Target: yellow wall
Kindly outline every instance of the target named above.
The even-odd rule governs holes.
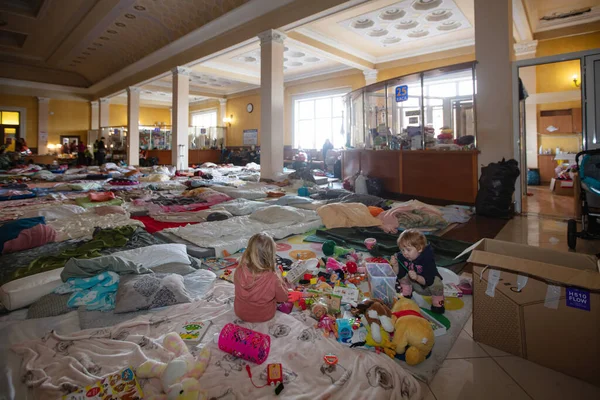
[[[38,115],[38,101],[36,97],[30,96],[23,96],[0,94],[0,107],[17,107],[26,109],[26,126],[25,139],[29,147],[33,148],[37,147]],[[21,136],[23,137],[23,132],[20,132]]]
[[[536,57],[541,57],[588,50],[600,48],[600,31],[586,34],[547,40],[543,40],[539,41],[536,51]]]
[[[91,113],[90,104],[87,102],[67,100],[59,100],[51,99],[49,103],[49,112],[51,113],[48,118],[48,144],[60,144],[60,136],[79,136],[82,141],[87,142],[87,132],[90,128],[90,123]]]
[[[543,93],[580,90],[574,85],[573,79],[573,75],[577,75],[580,85],[581,81],[580,62],[579,60],[573,60],[541,65],[536,66],[536,93]]]
[[[140,121],[141,125],[155,125],[156,122],[165,124],[166,125],[171,125],[170,111],[168,108],[140,107]],[[109,104],[109,126],[127,126],[127,106],[119,104]]]
[[[227,127],[227,146],[243,146],[243,130],[248,129],[258,129],[258,142],[260,146],[260,136],[261,132],[260,121],[261,106],[260,101],[260,95],[256,94],[242,96],[228,99],[226,107],[227,112],[227,116],[233,115],[233,120],[230,127]],[[248,103],[252,103],[254,108],[252,113],[248,113],[246,108]]]
[[[581,136],[562,136],[558,137],[542,136],[538,136],[538,149],[540,145],[545,149],[552,149],[553,154],[558,146],[562,151],[572,152],[575,153],[579,152],[581,148],[582,140]]]

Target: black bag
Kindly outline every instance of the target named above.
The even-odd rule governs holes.
[[[367,190],[369,195],[377,196],[381,196],[381,195],[383,191],[383,184],[380,178],[368,178],[366,182],[367,186]]]
[[[513,159],[506,161],[504,159],[498,163],[491,163],[486,167],[482,167],[482,172],[479,181],[479,188],[476,199],[476,213],[479,215],[500,218],[511,218],[512,212],[513,192],[514,194],[516,180],[520,174],[517,161]]]

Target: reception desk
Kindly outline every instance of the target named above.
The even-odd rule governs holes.
[[[471,204],[475,203],[478,186],[478,151],[446,151],[424,150],[409,151],[371,150],[345,150],[342,156],[342,174],[344,179],[361,171],[368,177],[381,179],[385,192],[416,197],[426,199],[437,199],[452,202]]]
[[[189,165],[199,165],[206,162],[218,163],[220,159],[221,154],[221,150],[206,150],[194,149],[192,150],[188,150],[188,161]],[[148,150],[148,158],[154,157],[158,159],[158,165],[176,165],[172,160],[172,150]]]

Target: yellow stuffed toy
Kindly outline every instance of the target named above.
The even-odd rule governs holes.
[[[368,346],[374,347],[378,353],[381,350],[391,358],[394,359],[396,352],[396,345],[390,341],[390,337],[389,333],[382,329],[380,334],[381,340],[380,342],[376,342],[372,336],[371,327],[368,325],[364,325],[367,332],[365,343]]]
[[[210,350],[205,347],[196,358],[190,353],[185,343],[177,333],[171,332],[165,336],[163,343],[163,347],[176,355],[169,363],[164,363],[151,360],[145,362],[137,368],[136,375],[140,378],[160,378],[163,388],[164,394],[145,393],[144,399],[153,400],[206,400],[206,393],[202,391],[198,380],[207,368],[210,358]]]
[[[418,306],[413,300],[402,297],[393,303],[392,312],[392,318],[395,328],[394,335],[392,341],[395,345],[397,354],[405,354],[406,363],[410,365],[415,365],[423,362],[431,351],[435,341],[434,333],[430,322],[422,315]]]

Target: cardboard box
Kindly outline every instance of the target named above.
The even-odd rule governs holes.
[[[552,178],[550,185],[550,189],[555,195],[564,196],[574,196],[574,184],[572,180],[559,180]]]
[[[473,309],[473,331],[475,340],[547,367],[600,386],[600,275],[598,267],[598,260],[595,256],[550,250],[518,244],[489,239],[484,239],[474,245],[468,261],[473,267],[474,304]]]

